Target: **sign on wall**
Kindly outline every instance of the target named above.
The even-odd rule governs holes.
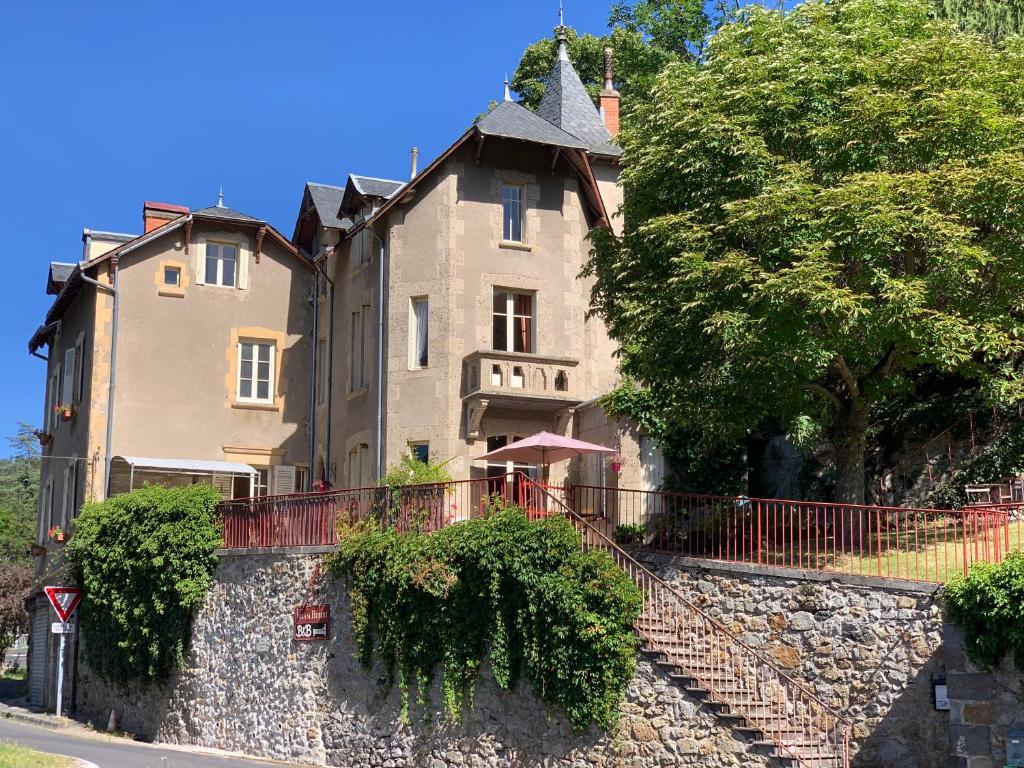
[[[293,639],[297,641],[324,641],[328,639],[330,628],[330,606],[325,604],[317,605],[301,605],[296,607],[293,614],[294,620]]]

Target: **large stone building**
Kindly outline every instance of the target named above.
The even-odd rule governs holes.
[[[58,529],[68,532],[83,501],[120,493],[144,483],[214,483],[226,498],[309,491],[317,480],[335,487],[369,486],[406,453],[446,463],[455,479],[504,475],[513,469],[534,472],[535,467],[477,462],[484,452],[542,430],[572,435],[619,449],[617,474],[602,457],[555,467],[550,479],[648,489],[661,483],[659,451],[633,426],[608,419],[597,400],[618,382],[613,345],[599,319],[588,317],[591,282],[580,277],[593,227],[618,227],[618,96],[612,85],[610,57],[599,107],[590,98],[569,59],[563,37],[537,113],[506,98],[407,182],[352,175],[343,187],[307,183],[291,242],[263,221],[218,205],[194,211],[175,205],[145,203],[141,236],[86,231],[81,261],[51,264],[47,290],[57,298],[28,347],[48,365],[36,570],[37,587],[62,580]],[[31,690],[34,703],[51,706],[54,651],[46,603],[36,590],[27,602],[32,613]]]
[[[593,227],[616,226],[622,191],[617,184],[620,150],[612,141],[618,126],[618,96],[612,85],[610,62],[599,108],[592,102],[569,58],[562,38],[543,99],[536,113],[506,98],[420,172],[405,182],[352,175],[343,187],[307,183],[292,240],[318,264],[313,475],[335,487],[367,486],[408,452],[445,463],[457,479],[504,474],[513,467],[475,461],[481,454],[541,430],[578,436],[621,449],[624,481],[649,485],[660,481],[658,452],[635,430],[609,421],[595,401],[617,383],[614,348],[601,321],[587,316],[592,283],[579,277],[590,250],[587,235]],[[553,481],[570,472],[578,479],[599,485],[619,481],[597,457],[579,465],[556,466]]]
[[[141,236],[84,231],[82,260],[75,264],[51,264],[47,289],[56,299],[28,346],[31,352],[47,361],[47,385],[41,434],[42,452],[36,568],[37,590],[28,601],[32,622],[30,665],[32,703],[50,706],[55,649],[49,633],[50,609],[37,588],[61,579],[60,543],[84,501],[103,498],[147,482],[169,484],[211,482],[227,496],[298,491],[308,482],[299,468],[308,455],[308,438],[312,263],[267,223],[219,205],[194,211],[175,205],[145,203]]]

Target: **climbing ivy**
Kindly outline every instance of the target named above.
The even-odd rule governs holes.
[[[606,553],[582,551],[580,537],[566,520],[559,517],[530,522],[518,508],[498,505],[490,516],[453,525],[433,534],[405,534],[367,522],[345,532],[337,551],[327,558],[327,571],[348,581],[358,658],[369,669],[376,656],[384,665],[386,686],[397,681],[401,692],[403,717],[407,717],[413,691],[426,719],[431,716],[428,692],[436,670],[442,669],[443,708],[455,721],[471,702],[478,671],[487,657],[496,683],[508,691],[525,675],[543,702],[563,708],[573,726],[582,729],[592,722],[607,730],[617,721],[619,704],[634,673],[636,644],[633,627],[643,605],[640,591]]]
[[[1014,551],[999,565],[981,562],[974,565],[967,575],[958,574],[951,579],[944,589],[943,597],[947,618],[963,630],[966,651],[971,660],[986,668],[995,667],[1010,651],[1014,653],[1017,667],[1024,670],[1024,553]]]
[[[209,589],[216,560],[214,550],[222,541],[214,519],[219,494],[212,486],[197,485],[180,488],[149,486],[99,502],[87,504],[78,518],[66,551],[74,577],[84,592],[79,613],[86,658],[93,671],[116,682],[136,681],[146,683],[162,681],[181,665],[190,634],[193,611],[201,605]]]

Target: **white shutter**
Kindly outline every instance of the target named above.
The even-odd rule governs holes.
[[[239,261],[238,266],[238,288],[245,291],[249,286],[249,272],[250,254],[248,249],[239,247],[237,250],[237,257]]]
[[[65,351],[64,360],[63,385],[61,395],[61,403],[66,405],[72,402],[73,396],[75,373],[76,350],[72,347]]]
[[[223,499],[230,499],[233,494],[233,476],[224,474],[214,474],[212,477],[212,484],[217,490]]]
[[[194,267],[196,284],[201,285],[205,284],[205,269],[206,253],[207,243],[201,242],[192,250],[195,254],[195,262]]]
[[[279,465],[272,468],[273,476],[271,495],[278,495],[291,494],[295,492],[295,466],[291,465]]]

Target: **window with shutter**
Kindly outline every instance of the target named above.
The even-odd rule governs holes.
[[[63,384],[61,394],[61,405],[70,405],[73,399],[76,367],[75,363],[76,359],[76,349],[73,347],[65,350],[63,372]]]
[[[276,495],[281,495],[290,494],[295,492],[295,482],[296,470],[295,466],[289,465],[278,465],[273,468],[273,482],[271,494]]]

